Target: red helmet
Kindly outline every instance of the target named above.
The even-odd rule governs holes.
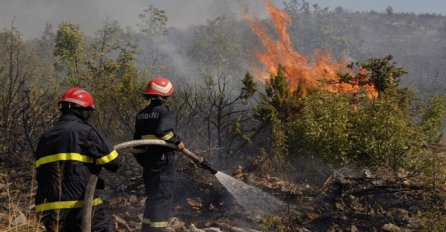
[[[70,89],[60,98],[62,99],[58,102],[60,103],[65,102],[74,103],[82,107],[87,108],[92,107],[90,108],[95,108],[94,106],[94,102],[92,97],[88,92],[83,89],[79,87],[74,87]]]
[[[145,92],[142,94],[147,95],[156,95],[165,97],[169,96],[173,93],[174,89],[172,83],[166,78],[158,76],[159,77],[155,77],[148,82]]]

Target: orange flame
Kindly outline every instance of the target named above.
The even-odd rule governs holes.
[[[260,39],[266,51],[260,52],[256,52],[256,56],[260,62],[266,66],[267,71],[254,70],[255,74],[260,80],[264,82],[270,78],[270,74],[276,74],[280,64],[289,83],[290,90],[294,92],[296,89],[301,88],[304,95],[307,93],[308,89],[324,89],[331,92],[342,92],[356,94],[362,91],[366,91],[369,97],[373,97],[377,96],[377,92],[372,84],[346,83],[341,83],[337,74],[341,72],[345,73],[349,72],[346,61],[337,61],[333,60],[330,53],[322,50],[316,50],[310,59],[299,53],[293,49],[289,35],[287,31],[287,27],[291,22],[291,17],[285,12],[273,6],[271,0],[264,0],[267,9],[271,17],[273,24],[277,31],[278,35],[278,40],[273,40],[261,23],[245,15],[245,18],[248,22],[252,30]]]

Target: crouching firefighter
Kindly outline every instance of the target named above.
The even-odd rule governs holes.
[[[37,192],[35,197],[36,211],[41,214],[40,219],[48,231],[81,232],[82,211],[84,195],[89,178],[92,173],[98,175],[103,167],[113,172],[117,171],[120,165],[117,151],[113,147],[111,143],[88,122],[95,108],[92,96],[86,91],[77,86],[68,90],[62,97],[58,104],[61,114],[56,123],[41,136],[35,154],[36,179],[38,184]],[[111,215],[107,211],[100,198],[95,195],[93,200],[92,231],[108,232],[113,230],[113,221]],[[96,187],[103,188],[104,182],[100,178]]]
[[[139,164],[143,167],[143,176],[145,187],[146,198],[142,229],[143,232],[154,231],[165,231],[166,229],[173,205],[173,192],[176,179],[175,161],[174,158],[175,149],[162,146],[149,145],[136,147],[134,151],[134,155]],[[172,83],[167,79],[163,77],[155,77],[148,82],[145,92],[143,94],[144,98],[149,101],[149,105],[138,113],[136,117],[134,139],[160,139],[173,144],[177,145],[177,149],[181,151],[184,149],[184,145],[180,138],[175,132],[174,127],[176,122],[173,114],[165,104],[165,100],[173,93],[174,89]]]

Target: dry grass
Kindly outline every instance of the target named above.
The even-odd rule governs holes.
[[[34,194],[35,190],[34,185],[34,181],[29,181],[29,173],[21,173],[11,170],[7,170],[4,168],[0,168],[0,202],[3,202],[0,205],[0,231],[34,232],[43,231],[41,226],[38,222],[34,209]]]

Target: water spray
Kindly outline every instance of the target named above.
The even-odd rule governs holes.
[[[85,193],[84,198],[84,205],[82,213],[82,223],[81,227],[83,232],[91,232],[92,206],[93,199],[97,181],[99,176],[92,174],[88,182]],[[116,150],[123,150],[128,148],[132,148],[136,146],[149,145],[156,145],[169,147],[173,149],[177,149],[177,146],[171,143],[168,143],[162,140],[154,139],[143,139],[139,140],[135,140],[122,143],[115,145],[114,148]],[[211,167],[210,163],[203,158],[196,155],[187,149],[186,148],[180,151],[189,158],[199,167],[210,172],[210,173],[214,175],[218,173],[218,171]]]
[[[203,158],[198,156],[186,149],[180,151],[193,161],[198,167],[208,171],[217,178],[218,181],[225,187],[238,203],[249,212],[260,215],[264,215],[273,214],[282,211],[285,204],[271,195],[255,187],[245,183],[230,176],[211,167],[210,163]],[[92,174],[86,188],[84,200],[84,205],[82,215],[82,232],[91,232],[92,207],[92,203],[98,177],[97,175]],[[122,150],[138,146],[149,145],[156,145],[168,147],[176,150],[177,146],[162,140],[152,139],[142,139],[125,142],[114,146],[115,150]]]

